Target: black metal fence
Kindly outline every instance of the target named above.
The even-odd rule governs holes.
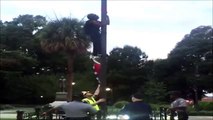
[[[56,113],[49,114],[44,116],[42,114],[43,110],[39,108],[35,108],[35,112],[27,113],[26,113],[23,111],[17,111],[17,120],[64,120],[65,116],[64,112],[60,111]],[[167,108],[161,107],[157,110],[153,111],[153,113],[150,119],[151,120],[168,120]],[[120,120],[116,117],[112,118],[107,118],[104,120]],[[114,115],[117,116],[119,115]]]

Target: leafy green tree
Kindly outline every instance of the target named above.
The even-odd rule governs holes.
[[[44,17],[37,15],[38,16],[26,15],[21,15],[18,17],[13,19],[13,21],[1,23],[0,28],[1,26],[1,33],[0,31],[1,39],[0,47],[1,53],[1,62],[2,68],[3,70],[7,65],[7,71],[9,66],[10,67],[13,72],[15,66],[15,69],[21,69],[25,71],[31,71],[31,65],[35,65],[37,61],[37,57],[36,52],[37,51],[36,47],[36,43],[34,38],[34,33],[44,26],[46,24],[46,20]],[[10,66],[14,66],[12,68]],[[26,63],[31,62],[28,64]],[[23,62],[19,62],[22,61],[24,61]]]
[[[130,69],[139,68],[143,62],[147,59],[147,55],[139,49],[139,48],[126,45],[122,48],[115,48],[110,52],[109,57],[109,67],[112,69],[124,70],[123,69],[128,71],[128,69]]]
[[[158,103],[162,101],[165,101],[165,97],[167,96],[167,90],[166,86],[163,82],[159,82],[154,80],[149,80],[151,81],[148,81],[141,87],[139,91],[142,91],[140,92],[144,93],[144,97],[145,101],[147,101],[151,103]]]
[[[33,74],[33,66],[36,66],[39,62],[36,58],[36,52],[34,38],[34,34],[38,29],[44,25],[45,25],[46,20],[44,17],[40,16],[25,15],[21,15],[18,17],[13,19],[13,21],[1,23],[3,22],[1,20],[0,25],[0,35],[1,39],[0,46],[0,68],[1,68],[0,72],[1,78],[0,82],[4,87],[0,87],[1,95],[2,95],[1,102],[13,102],[18,99],[12,99],[8,100],[7,98],[18,95],[19,94],[12,94],[15,92],[24,93],[23,89],[14,89],[8,90],[10,85],[11,86],[20,86],[24,85],[19,78],[22,76],[29,75]],[[9,86],[8,85],[7,87],[8,83],[10,83]]]
[[[34,37],[33,35],[46,24],[46,18],[38,15],[37,16],[27,15],[21,15],[18,17],[13,19],[13,21],[9,22],[4,22],[2,26],[1,24],[2,29],[1,30],[1,43],[4,47],[4,49],[11,50],[21,50],[24,52],[28,52],[28,54],[32,52],[31,50],[35,47],[33,45],[34,41]]]
[[[83,27],[82,27],[84,23],[73,18],[63,18],[59,20],[50,21],[42,30],[39,34],[38,38],[41,40],[41,47],[45,52],[50,53],[62,52],[66,54],[67,58],[67,92],[68,92],[67,96],[67,100],[70,101],[72,96],[72,92],[73,72],[73,65],[76,54],[77,56],[79,53],[83,53],[86,52],[88,47],[90,46],[90,42],[83,32]]]
[[[209,26],[200,26],[200,27],[193,29],[190,34],[185,35],[185,36],[182,41],[179,42],[176,46],[170,53],[168,57],[168,59],[177,60],[172,62],[180,62],[180,64],[178,68],[175,69],[189,71],[193,73],[196,65],[194,64],[197,64],[201,62],[203,58],[207,57],[206,54],[207,53],[211,53],[212,55],[212,28]],[[187,68],[187,69],[184,68],[188,67]]]
[[[213,32],[213,28],[210,26],[201,26],[194,29],[190,32],[190,34],[185,35],[183,39],[178,43],[177,43],[176,47],[172,50],[168,56],[168,60],[171,68],[173,69],[171,73],[170,74],[170,80],[167,81],[171,84],[169,85],[174,84],[171,86],[179,86],[179,89],[185,90],[183,89],[192,87],[193,89],[197,88],[199,92],[199,96],[203,95],[201,94],[203,89],[207,90],[212,91],[212,87],[208,86],[213,83],[212,82],[212,58],[213,60],[212,56]],[[185,87],[183,87],[183,84],[185,84]]]
[[[1,70],[14,71],[18,71],[27,72],[27,70],[32,69],[30,68],[38,62],[30,56],[20,51],[7,51],[1,50],[0,53],[1,58],[0,59],[1,60],[0,63]]]
[[[16,72],[9,72],[3,74],[6,80],[3,87],[5,88],[5,92],[1,94],[5,96],[1,98],[1,103],[7,103],[26,104],[35,104],[48,103],[53,101],[55,97],[55,93],[57,89],[56,85],[58,78],[56,75],[51,76],[49,75],[39,75],[25,76],[21,76],[20,73]],[[1,74],[3,73],[2,71]]]
[[[52,54],[47,54],[41,49],[40,40],[38,36],[42,34],[43,28],[47,25],[44,17],[37,15],[38,16],[26,15],[21,15],[11,21],[2,23],[0,20],[0,26],[1,30],[0,34],[1,36],[0,51],[1,58],[0,56],[0,66],[1,68],[0,73],[1,77],[0,84],[3,85],[0,89],[1,97],[0,101],[3,103],[8,102],[12,102],[19,103],[17,102],[27,103],[27,101],[31,101],[33,103],[40,102],[37,94],[43,89],[35,89],[37,88],[32,86],[33,85],[36,85],[37,80],[32,81],[32,84],[27,84],[22,82],[29,82],[30,81],[21,80],[26,78],[31,79],[37,79],[36,77],[43,75],[44,76],[56,76],[59,74],[64,76],[64,75],[67,70],[67,61],[68,57],[66,52],[59,52]],[[96,81],[93,75],[92,68],[92,63],[89,57],[90,53],[86,51],[86,53],[80,56],[76,55],[73,68],[77,78],[80,82],[80,86],[82,86],[84,80],[92,81],[85,87],[89,89],[93,85],[93,81]],[[29,98],[23,97],[25,98],[18,97],[13,99],[10,95],[16,97],[16,95],[23,96],[25,95],[21,95],[29,92],[22,87],[24,85],[31,85],[31,86],[25,86],[25,87],[34,88],[33,91],[29,89],[30,93]],[[51,90],[55,93],[55,90],[52,89],[55,88],[59,85],[55,84],[50,89],[47,84],[43,83],[46,87],[43,88]],[[7,90],[10,82],[10,86],[15,86],[14,89]],[[83,88],[75,86],[74,89],[79,90]],[[88,76],[84,78],[80,77],[79,73],[86,76]],[[49,92],[50,96],[52,96],[52,92]],[[77,81],[76,83],[78,86],[79,84]],[[30,77],[32,75],[35,77]],[[59,81],[54,81],[57,83]],[[56,79],[59,80],[59,77]],[[16,88],[20,85],[20,87]],[[37,96],[36,98],[33,97]]]
[[[140,86],[142,84],[147,80],[143,75],[141,72],[142,67],[147,58],[147,55],[138,48],[136,47],[129,46],[125,46],[122,48],[115,48],[110,52],[108,60],[108,82],[109,86],[112,86],[114,92],[116,92],[117,93],[113,93],[116,100],[117,99],[122,98],[122,96],[129,97],[129,95],[136,91]]]
[[[47,22],[45,17],[38,15],[34,17],[35,16],[31,15],[25,14],[27,15],[20,15],[16,18],[13,19],[13,23],[18,26],[21,26],[23,29],[24,30],[28,32],[30,33],[28,34],[34,34],[45,25],[46,25]]]

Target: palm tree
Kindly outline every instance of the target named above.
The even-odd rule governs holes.
[[[83,53],[87,51],[87,50],[90,46],[90,42],[88,38],[83,32],[83,26],[84,22],[77,20],[79,19],[67,18],[62,18],[62,19],[49,22],[42,30],[39,34],[39,38],[41,42],[41,47],[45,52],[49,53],[62,52],[66,53],[68,59],[67,60],[67,101],[71,101],[72,99],[72,83],[74,78],[73,73],[73,63],[76,55],[80,54],[78,53]]]

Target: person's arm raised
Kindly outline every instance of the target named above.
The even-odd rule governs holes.
[[[100,84],[98,84],[98,86],[95,91],[93,95],[93,97],[98,96],[100,92]]]

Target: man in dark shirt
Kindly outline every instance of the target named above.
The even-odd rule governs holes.
[[[86,22],[84,26],[84,30],[85,34],[89,36],[91,39],[93,43],[93,56],[97,56],[101,54],[101,34],[100,30],[101,26],[107,24],[105,25],[109,25],[109,19],[107,15],[106,22],[107,23],[103,23],[97,19],[99,19],[99,16],[95,14],[92,13],[87,15],[88,20]]]
[[[149,104],[143,102],[142,98],[142,94],[138,93],[134,94],[132,96],[132,103],[127,104],[120,112],[120,115],[127,115],[129,116],[129,120],[151,120],[150,117],[152,113],[152,110]]]

